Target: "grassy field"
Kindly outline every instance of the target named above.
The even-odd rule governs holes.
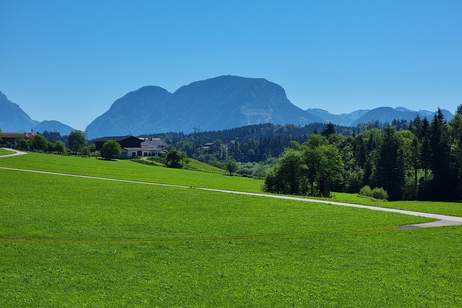
[[[186,189],[157,187],[0,170],[0,251],[0,302],[2,307],[35,306],[231,306],[462,306],[462,228],[453,227],[421,230],[399,231],[398,225],[427,221],[421,218],[332,206],[224,194]],[[32,155],[28,158],[38,159],[39,155]]]
[[[449,215],[462,216],[462,202],[443,202],[421,201],[383,201],[361,196],[357,194],[337,193],[333,193],[331,200],[352,203],[367,205],[371,205],[383,207],[395,208],[418,211],[425,212],[444,214]]]
[[[199,161],[194,159],[189,158],[187,163],[185,164],[185,168],[189,170],[205,172],[221,174],[225,174],[224,170],[214,166]]]
[[[1,148],[0,149],[0,156],[6,155],[14,153],[13,151]]]
[[[134,180],[201,187],[237,190],[241,191],[254,192],[261,191],[262,181],[247,178],[232,176],[225,176],[221,174],[212,172],[201,172],[190,170],[168,168],[142,164],[126,160],[111,161],[101,160],[94,158],[84,158],[72,156],[65,156],[34,153],[30,153],[24,156],[12,157],[0,161],[0,166],[14,167],[85,175],[89,175]]]
[[[203,187],[236,190],[250,192],[262,192],[263,181],[250,178],[223,176],[220,169],[191,159],[190,170],[180,170],[150,165],[141,164],[126,160],[118,161],[105,161],[96,159],[33,153],[29,153],[28,155],[8,158],[9,159],[0,159],[0,166],[22,168],[98,176],[172,184],[178,184],[197,187]],[[334,193],[331,200],[345,202],[418,211],[451,215],[462,216],[462,203],[448,202],[406,201],[387,202],[359,196],[356,194]]]

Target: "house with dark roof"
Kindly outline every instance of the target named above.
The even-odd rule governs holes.
[[[100,138],[93,140],[97,151],[100,151],[102,147],[106,141],[113,140],[119,143],[122,149],[122,158],[128,158],[157,156],[161,155],[165,153],[167,149],[167,144],[159,138],[140,138],[132,136],[114,136],[112,137],[108,137]]]

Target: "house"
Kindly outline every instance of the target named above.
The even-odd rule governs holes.
[[[122,149],[122,158],[132,158],[146,156],[158,156],[166,152],[167,144],[159,138],[140,138],[132,136],[117,136],[113,137],[108,137],[100,138],[93,140],[97,151],[100,151],[103,145],[106,141],[113,140],[119,143]]]
[[[32,132],[28,133],[8,132],[0,132],[0,143],[5,144],[12,146],[18,145],[17,144],[18,140],[23,139],[30,139],[36,134]]]

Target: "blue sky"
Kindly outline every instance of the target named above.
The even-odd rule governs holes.
[[[413,109],[434,109],[439,106],[453,111],[462,101],[462,0],[393,0],[305,1],[107,1],[46,1],[0,0],[0,90],[37,120],[57,119],[81,129],[110,106],[113,101],[127,92],[145,85],[158,85],[172,91],[193,81],[226,74],[266,78],[283,86],[291,102],[303,108],[323,108],[335,113],[380,106],[403,106]]]

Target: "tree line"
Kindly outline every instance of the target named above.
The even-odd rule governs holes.
[[[303,194],[319,196],[330,196],[331,191],[358,192],[365,186],[384,189],[391,200],[412,199],[447,200],[462,200],[462,104],[451,121],[446,121],[440,109],[431,120],[418,118],[405,124],[401,121],[382,127],[367,127],[349,136],[338,134],[334,126],[330,124],[319,134],[314,134],[301,144],[297,142],[292,142],[275,164],[265,181],[265,189],[272,192],[291,194]]]
[[[324,124],[320,123],[315,123],[304,126],[267,124],[259,124],[218,131],[200,132],[195,132],[190,134],[176,133],[165,133],[153,135],[149,135],[149,137],[159,137],[166,141],[172,147],[182,151],[188,156],[204,162],[210,163],[231,160],[235,160],[242,163],[255,162],[263,162],[281,155],[284,149],[289,146],[291,141],[303,142],[310,135],[315,132],[323,129]],[[349,127],[336,126],[336,130],[340,133],[347,134],[352,134],[356,129]]]
[[[93,144],[87,144],[84,132],[76,130],[71,132],[69,136],[62,136],[56,132],[49,132],[45,131],[42,135],[38,133],[29,138],[20,137],[15,140],[14,144],[9,144],[0,137],[0,145],[26,151],[31,151],[52,153],[61,154],[90,155],[96,151]]]

